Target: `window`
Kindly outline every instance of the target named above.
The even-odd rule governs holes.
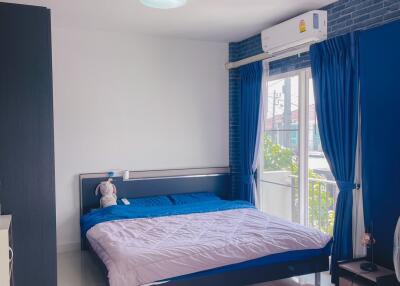
[[[338,191],[327,161],[322,150],[315,110],[315,104],[312,80],[310,70],[306,69],[270,78],[266,84],[268,92],[264,96],[265,105],[264,114],[264,133],[262,137],[261,170],[258,207],[264,212],[312,227],[316,228],[326,233],[332,234],[333,228],[335,205]]]

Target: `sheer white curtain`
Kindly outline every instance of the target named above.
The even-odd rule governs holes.
[[[354,258],[365,257],[367,253],[365,247],[361,243],[362,237],[365,232],[364,217],[363,207],[362,184],[362,172],[361,165],[362,167],[361,144],[361,117],[359,114],[359,125],[357,143],[356,161],[355,172],[355,181],[361,188],[353,190],[353,214],[352,218],[353,232],[352,239],[353,237],[353,254]]]
[[[263,73],[261,93],[262,98],[263,102],[262,119],[261,134],[260,138],[263,138],[264,134],[264,129],[265,117],[264,119],[265,114],[264,110],[268,110],[267,109],[268,100],[267,102],[268,91],[268,87],[269,67],[269,62],[265,61],[263,61]],[[263,158],[264,158],[263,154],[264,150],[262,145],[260,145],[260,153],[258,157],[259,162],[258,165],[258,171],[256,189],[255,200],[255,204],[257,209],[260,209],[261,187],[261,181],[262,173],[264,169],[264,162]],[[263,142],[263,139],[260,141]]]

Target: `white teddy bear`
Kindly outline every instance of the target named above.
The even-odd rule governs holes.
[[[102,196],[100,200],[100,207],[105,208],[109,206],[117,205],[117,199],[116,192],[117,192],[116,188],[114,184],[112,184],[112,180],[111,178],[106,181],[101,182],[96,188],[95,193],[97,197],[99,191],[99,189]]]

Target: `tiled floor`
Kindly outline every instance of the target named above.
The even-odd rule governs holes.
[[[58,286],[106,286],[104,276],[90,255],[86,252],[75,251],[77,252],[67,252],[58,255]],[[314,275],[308,275],[299,277],[254,285],[252,286],[285,286],[314,285]],[[330,278],[328,274],[323,273],[321,286],[332,286],[329,282]]]
[[[106,283],[104,281],[104,276],[90,255],[86,252],[77,251],[75,252],[66,252],[58,255],[58,286],[106,286]]]

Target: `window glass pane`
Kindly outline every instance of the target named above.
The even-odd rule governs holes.
[[[285,219],[289,221],[293,221],[297,220],[297,213],[292,213],[292,202],[295,202],[292,199],[292,194],[297,194],[295,185],[290,186],[286,186],[272,183],[268,183],[267,181],[261,181],[260,204],[260,210],[269,214]]]
[[[333,234],[333,226],[338,189],[328,163],[322,150],[315,109],[315,100],[312,79],[309,79],[309,89],[308,93],[309,97],[308,112],[308,181],[308,191],[306,195],[308,196],[308,225],[329,234]]]
[[[322,149],[315,109],[315,103],[312,79],[308,77],[306,71],[299,71],[298,75],[270,81],[268,83],[268,92],[264,117],[265,132],[261,142],[263,149],[262,155],[263,169],[261,175],[261,186],[259,196],[259,205],[261,210],[273,215],[318,229],[332,235],[338,189]],[[304,132],[303,140],[308,152],[300,155],[300,132]],[[308,97],[308,105],[303,106],[304,110],[299,110],[299,97]],[[300,164],[307,164],[308,169],[304,177],[299,178]],[[307,114],[308,122],[302,123],[300,128],[300,114]],[[308,90],[304,90],[304,94],[300,92],[300,86],[308,86]],[[307,156],[305,162],[300,162],[299,158],[304,158]],[[302,186],[304,190],[300,191],[300,181]],[[303,170],[307,166],[302,165]],[[309,82],[299,82],[300,80]]]
[[[266,106],[265,123],[265,130],[298,130],[299,114],[298,115],[299,100],[299,77],[296,76],[286,78],[270,81],[268,84],[268,93]]]
[[[263,138],[263,152],[262,156],[263,164],[263,171],[261,177],[260,199],[259,204],[261,210],[273,215],[289,220],[297,220],[298,213],[292,212],[293,208],[292,204],[295,202],[299,184],[298,175],[299,167],[299,77],[298,75],[290,77],[284,78],[268,82],[268,92],[264,117],[264,121],[265,130]]]
[[[288,131],[266,131],[264,135],[264,172],[263,179],[269,182],[291,186],[291,175],[298,175],[299,157],[299,142],[298,144],[299,132],[296,130],[292,130]],[[286,141],[281,138],[290,138]],[[281,176],[285,173],[286,179]]]

